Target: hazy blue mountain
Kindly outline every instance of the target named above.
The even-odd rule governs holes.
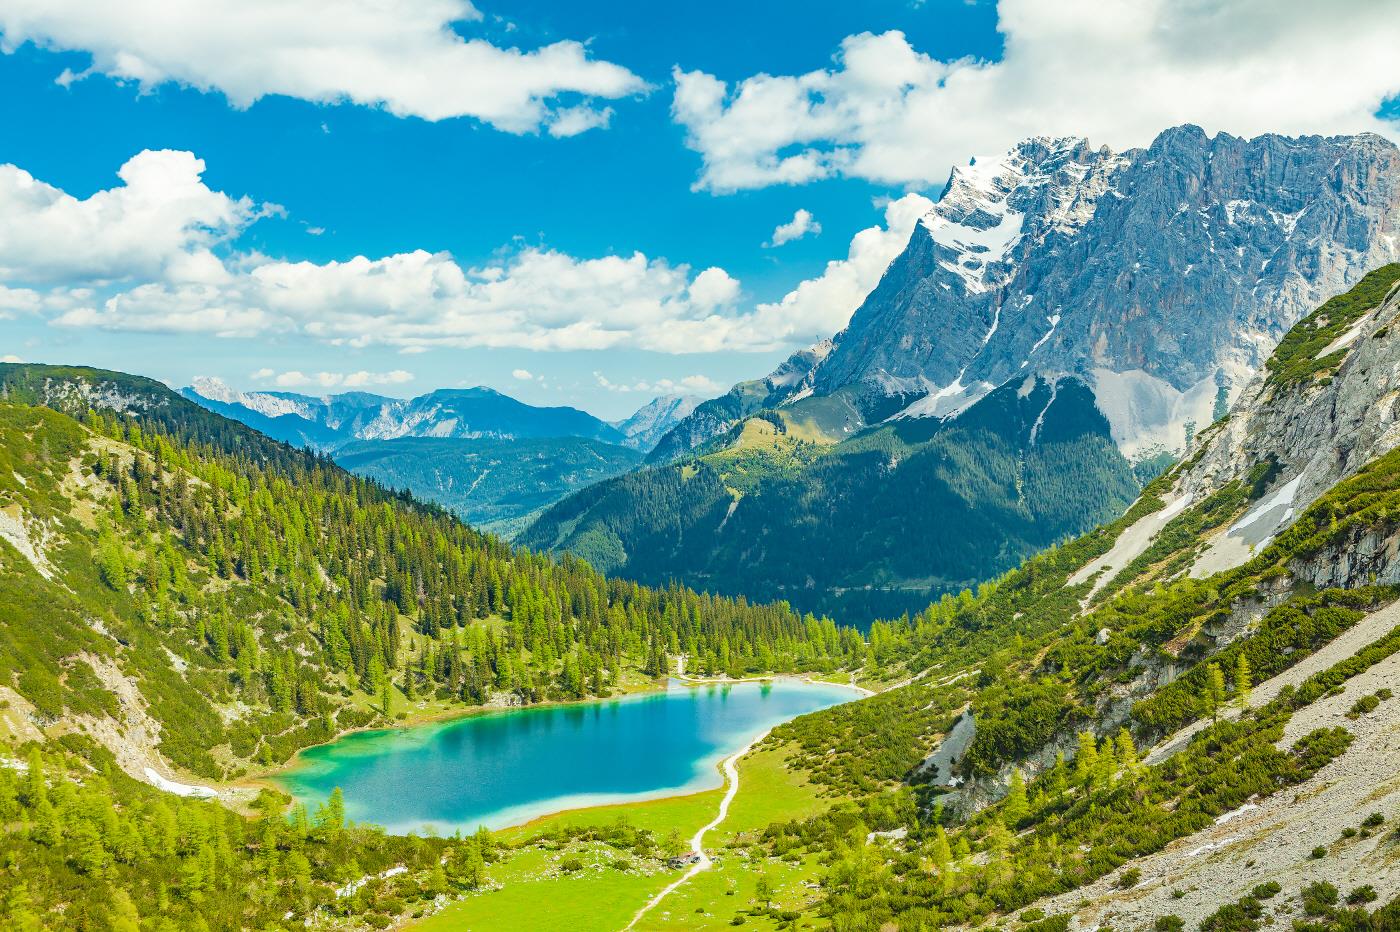
[[[580,437],[620,444],[626,437],[617,428],[588,413],[572,407],[536,407],[489,388],[441,389],[406,400],[359,392],[315,396],[286,392],[238,392],[216,379],[201,379],[180,393],[229,417],[269,431],[277,437],[327,451],[355,440],[386,440],[404,437],[496,438]]]
[[[625,436],[624,445],[646,452],[652,450],[658,441],[678,423],[689,415],[703,401],[699,397],[686,395],[662,395],[644,405],[627,418],[613,424]]]

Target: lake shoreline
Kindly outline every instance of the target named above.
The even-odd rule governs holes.
[[[537,709],[564,708],[664,694],[673,680],[689,687],[725,685],[792,680],[810,685],[827,685],[854,690],[866,698],[878,693],[855,684],[814,678],[808,674],[785,673],[738,678],[720,677],[693,677],[682,673],[668,674],[664,683],[635,689],[625,689],[614,695],[602,697],[594,696],[577,699],[558,699],[520,705],[481,705],[468,708],[410,712],[406,717],[387,724],[374,724],[342,729],[326,740],[302,747],[285,763],[260,770],[233,781],[213,784],[222,789],[257,787],[267,787],[282,792],[271,780],[277,775],[295,769],[298,758],[308,751],[333,744],[352,735],[378,731],[391,731],[441,723],[445,724],[479,716]]]
[[[310,805],[346,774],[340,773],[358,753],[387,760],[412,755],[436,742],[454,741],[432,725],[447,729],[468,721],[527,712],[544,714],[582,707],[615,708],[632,700],[654,699],[715,686],[748,686],[787,683],[794,687],[828,689],[827,695],[857,693],[849,699],[827,699],[827,705],[862,699],[869,691],[846,682],[817,679],[801,674],[777,674],[769,676],[736,678],[668,677],[664,684],[611,696],[569,701],[550,701],[521,706],[489,706],[458,710],[434,710],[391,723],[347,729],[330,740],[301,749],[285,764],[239,782],[246,787],[266,787]],[[652,802],[703,795],[723,788],[707,786],[696,781],[712,779],[708,766],[691,778],[649,787],[625,781],[619,786],[584,780],[572,785],[549,787],[550,794],[535,799],[507,796],[500,808],[462,814],[465,823],[502,819],[490,829],[519,831],[536,822],[570,812],[615,807],[622,809]],[[451,815],[395,817],[395,807],[380,805],[354,818],[358,822],[383,825],[392,833],[407,834],[431,824],[439,831],[452,831]],[[392,743],[381,752],[357,741],[337,755],[334,764],[316,752],[357,736],[383,737]],[[791,692],[773,708],[786,716],[777,722],[769,717],[768,729],[816,708],[795,709]],[[491,730],[513,726],[485,724],[471,729],[469,734],[490,734]],[[743,725],[734,734],[746,740],[752,733]],[[421,745],[418,737],[407,733],[422,729]],[[488,789],[477,799],[491,799]],[[629,714],[647,716],[645,711]]]

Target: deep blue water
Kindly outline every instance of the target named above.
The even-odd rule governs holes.
[[[835,685],[778,680],[772,682],[690,687],[674,683],[666,692],[579,704],[503,711],[401,729],[357,733],[301,754],[294,768],[275,778],[282,787],[313,809],[338,785],[344,792],[349,818],[381,824],[395,833],[431,826],[440,832],[473,831],[478,825],[499,828],[563,809],[660,797],[717,787],[723,784],[716,764],[769,728],[800,715],[856,698],[855,691]]]

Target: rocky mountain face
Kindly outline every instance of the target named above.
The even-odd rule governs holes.
[[[1365,271],[1400,257],[1400,148],[1378,136],[1211,138],[1195,125],[1166,130],[1148,148],[1116,153],[1079,139],[1031,139],[998,158],[978,158],[952,172],[945,191],[878,285],[800,384],[769,405],[845,391],[858,407],[884,417],[891,404],[908,416],[945,416],[1026,371],[1073,375],[1090,385],[1121,450],[1131,461],[1183,450],[1189,433],[1221,415],[1290,326],[1328,296],[1351,286]],[[684,448],[696,425],[685,422],[657,454]]]
[[[286,392],[238,392],[216,379],[201,379],[181,392],[185,397],[275,437],[326,451],[356,440],[388,440],[411,437],[511,439],[549,437],[578,437],[620,444],[626,437],[617,427],[572,407],[534,407],[488,388],[442,389],[409,399],[396,399],[363,392],[351,392],[318,397]]]
[[[1329,302],[1295,328],[1266,367],[1248,384],[1230,418],[1207,438],[1179,481],[1180,495],[1187,501],[1200,502],[1251,470],[1268,468],[1268,491],[1241,518],[1213,539],[1191,570],[1197,577],[1238,565],[1281,533],[1314,501],[1369,463],[1400,445],[1400,296],[1400,264],[1391,264],[1370,274],[1350,294]],[[1381,538],[1366,543],[1354,541],[1346,557],[1319,562],[1308,571],[1315,586],[1355,585],[1367,578],[1386,583],[1400,582],[1400,561],[1395,558],[1395,541]]]
[[[691,414],[702,401],[699,397],[687,395],[662,395],[647,403],[627,418],[613,424],[624,436],[624,445],[636,450],[649,451],[678,423]]]

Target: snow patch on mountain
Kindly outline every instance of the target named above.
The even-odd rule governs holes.
[[[1105,368],[1094,368],[1092,372],[1092,384],[1097,406],[1109,423],[1112,437],[1125,457],[1133,462],[1163,452],[1176,452],[1184,449],[1193,434],[1213,422],[1218,393],[1217,379],[1214,373],[1184,391],[1179,391],[1167,382],[1139,369],[1118,372]]]

